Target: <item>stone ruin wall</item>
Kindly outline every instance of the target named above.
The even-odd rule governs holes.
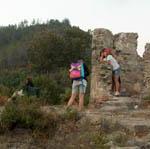
[[[144,93],[143,91],[144,96],[149,96],[150,98],[150,43],[147,43],[145,46],[145,51],[143,55],[143,63],[142,61],[143,65],[143,71],[144,69],[143,74],[144,88]]]
[[[107,47],[108,48],[112,48],[114,53],[116,53],[116,57],[121,66],[121,72],[122,90],[122,94],[126,96],[139,95],[146,90],[150,92],[149,88],[150,86],[150,44],[147,44],[145,48],[146,50],[142,60],[142,58],[138,56],[137,51],[137,44],[138,34],[136,33],[120,33],[115,35],[114,36],[110,30],[104,29],[100,28],[102,29],[95,29],[93,33],[92,46],[92,63],[91,84],[91,103],[95,103],[100,101],[102,100],[109,99],[112,95],[110,94],[111,86],[111,67],[107,64],[106,63],[100,64],[98,60],[99,54],[102,49]]]
[[[102,48],[103,49],[105,47],[113,47],[113,37],[112,33],[108,30],[102,29],[97,29],[93,31],[95,32],[94,33],[92,43],[92,65],[91,82],[91,102],[95,102],[102,98],[108,98],[104,96],[108,96],[108,87],[107,87],[109,83],[111,83],[109,71],[110,71],[110,68],[103,64],[104,65],[100,65],[98,61],[99,54]],[[108,81],[107,83],[104,81]],[[106,74],[108,75],[105,75]]]

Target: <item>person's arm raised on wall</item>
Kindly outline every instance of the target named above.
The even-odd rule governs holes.
[[[106,61],[106,59],[103,52],[101,54],[100,52],[99,62],[101,63],[105,63]]]

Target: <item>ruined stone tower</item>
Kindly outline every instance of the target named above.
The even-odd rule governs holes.
[[[104,48],[112,48],[114,52],[115,54],[116,52],[116,58],[120,64],[121,66],[121,71],[122,89],[122,93],[126,95],[135,95],[140,93],[141,89],[142,81],[141,79],[143,74],[142,73],[142,67],[141,62],[136,50],[137,48],[137,42],[138,34],[136,33],[121,33],[114,35],[113,36],[112,32],[106,29],[95,29],[93,33],[92,48],[92,65],[91,86],[91,103],[95,103],[100,101],[102,100],[109,99],[111,95],[110,93],[111,87],[111,68],[107,63],[101,64],[100,64],[98,60],[100,51]]]

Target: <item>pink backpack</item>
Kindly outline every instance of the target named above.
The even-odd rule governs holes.
[[[83,64],[81,63],[72,63],[71,65],[72,71],[70,73],[70,78],[73,79],[78,79],[84,77],[83,70]]]

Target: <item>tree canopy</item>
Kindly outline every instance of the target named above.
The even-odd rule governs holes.
[[[61,23],[59,20],[52,20],[54,19],[49,20],[45,23],[41,23],[37,20],[34,19],[30,25],[27,20],[22,21],[17,25],[10,25],[6,27],[0,27],[0,68],[10,68],[24,66],[28,64],[32,64],[36,68],[40,70],[49,71],[56,68],[63,67],[67,66],[72,60],[80,58],[85,58],[89,62],[90,54],[87,58],[87,51],[89,51],[90,53],[91,38],[90,34],[80,29],[79,27],[71,26],[69,19],[63,19]]]

